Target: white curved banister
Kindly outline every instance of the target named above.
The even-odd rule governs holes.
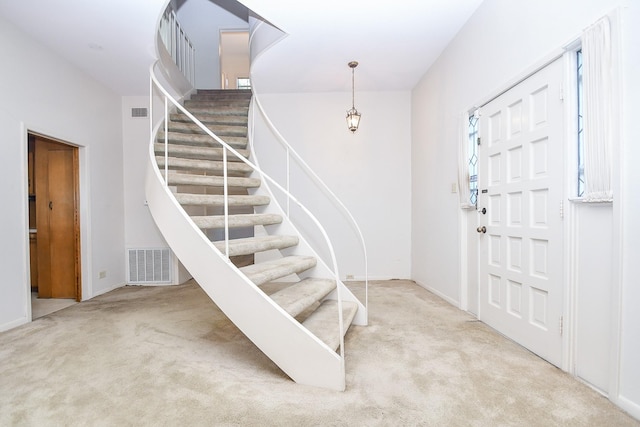
[[[368,287],[368,260],[365,241],[363,234],[357,222],[352,214],[343,202],[313,170],[295,150],[281,134],[272,122],[266,113],[255,91],[252,106],[256,104],[265,122],[277,138],[286,149],[287,157],[286,169],[287,183],[287,189],[290,189],[290,159],[292,155],[305,170],[331,197],[339,206],[347,216],[351,223],[357,231],[363,253],[365,268],[365,292],[367,295]],[[368,297],[364,298],[368,301]]]
[[[254,55],[252,54],[252,58],[250,74],[253,95],[252,102],[252,115],[255,116],[253,110],[256,105],[263,120],[277,140],[286,149],[286,186],[287,194],[290,187],[290,159],[292,155],[298,163],[304,170],[321,188],[342,209],[357,232],[364,259],[365,297],[365,306],[368,311],[368,258],[364,236],[357,222],[352,214],[343,202],[315,172],[288,142],[273,123],[266,112],[262,105],[253,74],[253,66],[262,55],[275,44],[281,40],[281,37],[269,43]],[[254,36],[263,25],[267,25],[264,21],[260,20],[252,29],[249,40],[250,50],[254,40]],[[289,214],[289,207],[287,198],[287,214]]]
[[[227,161],[227,151],[231,153],[238,159],[246,164],[267,181],[280,191],[292,202],[301,209],[314,224],[321,233],[330,252],[334,278],[336,282],[338,308],[340,343],[340,355],[343,372],[344,372],[344,329],[342,299],[338,266],[334,248],[324,227],[311,211],[286,189],[252,162],[243,156],[235,149],[220,138],[178,102],[163,86],[158,80],[155,72],[156,62],[150,67],[151,109],[150,117],[153,121],[153,89],[157,88],[164,97],[165,106],[164,110],[165,134],[165,186],[168,181],[167,165],[168,161],[168,133],[167,124],[169,120],[167,101],[171,102],[173,106],[186,116],[204,132],[223,147],[224,186],[225,190],[224,197],[225,209],[225,243],[226,251],[225,256],[228,261],[228,244],[229,240],[228,225],[228,191],[226,165]],[[153,146],[156,134],[152,132],[150,141],[151,147],[150,153],[153,153]],[[190,220],[192,225],[197,228],[195,224]],[[216,253],[222,254],[216,248]]]

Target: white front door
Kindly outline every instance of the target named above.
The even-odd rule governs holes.
[[[520,344],[557,366],[561,364],[562,350],[561,330],[563,307],[563,239],[562,220],[563,176],[563,114],[561,91],[563,73],[562,60],[557,60],[481,108],[479,153],[480,161],[478,210],[487,209],[485,214],[480,213],[478,236],[480,245],[479,285],[479,319]]]

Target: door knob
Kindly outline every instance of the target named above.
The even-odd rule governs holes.
[[[480,233],[484,233],[482,234],[486,233],[486,228],[485,226],[481,226],[477,228],[477,232]]]

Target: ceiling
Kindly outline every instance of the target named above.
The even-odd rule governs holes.
[[[56,52],[97,80],[121,95],[143,95],[148,93],[148,77],[149,67],[156,57],[155,48],[155,33],[161,12],[169,0],[0,0],[0,15],[45,46]]]
[[[287,33],[287,37],[274,46],[264,58],[268,64],[263,71],[269,76],[259,89],[268,92],[325,91],[337,91],[350,90],[351,72],[347,65],[352,60],[359,61],[359,66],[355,69],[357,90],[411,90],[480,5],[483,0],[400,0],[381,2],[374,2],[370,0],[324,0],[315,2],[295,0],[240,0],[247,7]]]
[[[325,0],[316,2],[295,0],[240,0],[251,10],[286,32],[288,36],[269,51],[262,69],[263,91],[282,92],[314,92],[350,90],[350,71],[346,63],[355,59],[361,63],[356,70],[357,90],[411,90],[483,0],[399,0],[382,3],[368,0]],[[0,15],[40,42],[121,95],[145,95],[148,87],[148,68],[155,58],[155,32],[160,14],[169,0],[111,0],[107,1],[83,0],[0,0]],[[230,0],[210,0],[220,4]]]

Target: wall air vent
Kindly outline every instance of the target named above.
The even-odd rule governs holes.
[[[153,249],[143,248],[145,249],[128,249],[128,283],[133,284],[149,284],[172,283],[171,252],[169,248]]]
[[[135,107],[131,109],[131,117],[134,118],[144,118],[148,117],[148,109],[145,107]]]

